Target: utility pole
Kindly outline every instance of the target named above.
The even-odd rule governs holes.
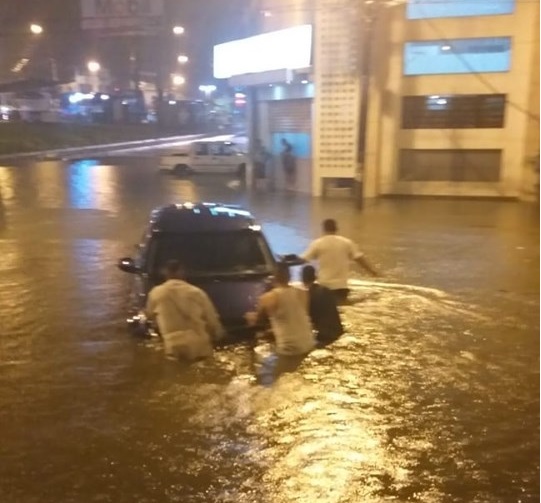
[[[50,67],[51,78],[53,82],[58,82],[59,79],[58,74],[58,68],[56,60],[52,55],[49,59]]]
[[[371,55],[372,57],[372,41],[374,34],[374,27],[377,16],[376,6],[379,0],[365,0],[361,9],[362,28],[361,45],[360,97],[359,124],[358,149],[357,152],[357,165],[354,188],[354,197],[356,206],[359,210],[363,209],[364,203],[364,184],[366,161],[366,149],[368,133],[367,129],[369,108],[370,89],[370,85],[372,66]]]
[[[161,21],[158,36],[157,58],[156,79],[155,85],[157,93],[156,114],[158,129],[161,129],[164,125],[163,103],[164,99],[164,79],[163,75],[164,57],[166,42],[165,21]]]
[[[130,55],[131,71],[133,86],[135,91],[138,91],[140,88],[140,55],[141,37],[134,34],[130,41]]]

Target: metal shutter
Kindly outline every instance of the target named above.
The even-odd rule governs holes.
[[[306,132],[311,133],[311,99],[292,99],[294,100],[275,101],[269,102],[269,122],[271,133]]]

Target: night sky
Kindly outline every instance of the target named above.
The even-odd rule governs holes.
[[[75,0],[0,0],[0,82],[12,81],[24,77],[39,77],[46,78],[50,75],[49,60],[51,56],[56,59],[60,80],[71,80],[76,66],[83,67],[89,59],[96,59],[105,67],[112,69],[115,80],[122,86],[128,83],[130,75],[129,57],[133,47],[133,40],[125,38],[103,38],[80,28],[79,2]],[[212,48],[214,44],[250,35],[254,31],[246,5],[250,5],[250,0],[166,0],[167,24],[180,24],[186,28],[186,34],[178,38],[171,35],[165,47],[152,37],[145,37],[139,40],[140,67],[143,72],[156,70],[157,53],[161,51],[169,72],[177,71],[186,75],[191,89],[196,89],[199,84],[207,82],[212,78]],[[31,22],[42,24],[46,32],[38,38],[28,34],[28,27]],[[22,57],[27,57],[30,61],[21,73],[15,75],[11,70]],[[175,62],[176,56],[182,53],[190,57],[189,66],[182,68]]]

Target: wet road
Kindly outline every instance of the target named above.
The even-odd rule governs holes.
[[[1,503],[149,502],[325,502],[531,502],[539,500],[539,221],[535,207],[506,202],[384,200],[369,204],[360,216],[344,201],[313,202],[302,197],[278,195],[249,196],[227,188],[224,179],[200,178],[185,182],[156,174],[151,156],[67,162],[43,162],[0,167],[0,499]],[[129,278],[115,269],[115,258],[131,253],[152,206],[167,202],[198,199],[237,202],[249,206],[262,221],[276,253],[299,252],[317,232],[322,217],[337,217],[345,234],[355,238],[369,257],[386,273],[382,281],[370,282],[357,275],[353,304],[343,310],[348,333],[329,349],[315,351],[292,371],[273,379],[268,370],[268,347],[241,345],[220,350],[212,361],[186,368],[163,359],[159,346],[130,339],[123,324]]]

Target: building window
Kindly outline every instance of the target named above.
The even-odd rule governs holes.
[[[407,96],[402,98],[402,129],[449,129],[472,128],[504,128],[504,119],[506,98],[504,94],[487,94],[485,95],[440,95],[418,96]]]
[[[407,8],[407,19],[414,19],[474,16],[484,16],[508,14],[513,13],[514,10],[515,0],[409,0]]]
[[[498,38],[479,38],[406,42],[404,49],[404,75],[411,75],[450,74],[471,73],[502,72],[509,71],[510,65],[511,41],[509,37],[500,37]]]
[[[489,149],[470,150],[463,149],[459,150],[413,149],[400,149],[398,176],[399,181],[421,182],[498,182],[500,178],[502,151]]]

